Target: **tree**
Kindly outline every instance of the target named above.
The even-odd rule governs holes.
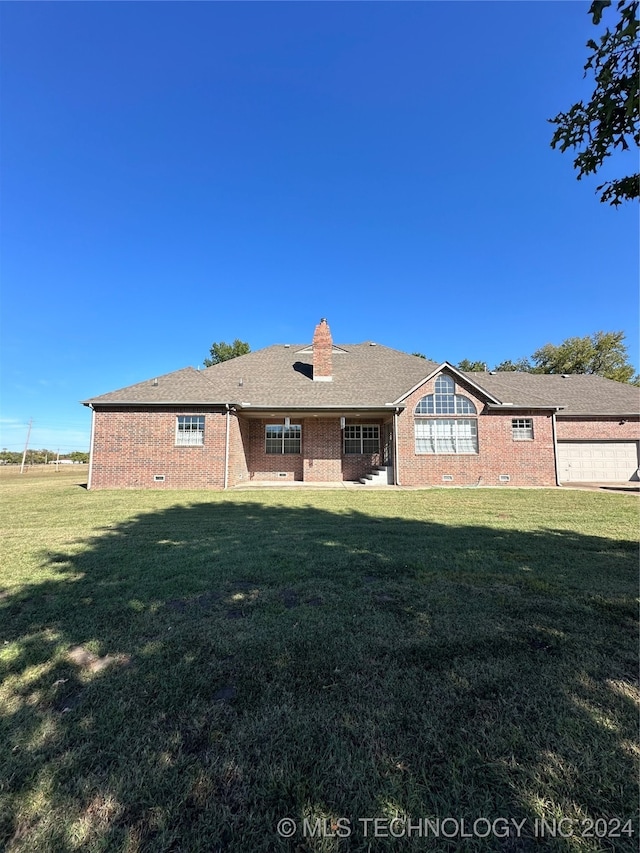
[[[590,336],[569,338],[559,345],[547,344],[534,352],[532,358],[534,363],[532,373],[561,373],[596,374],[619,382],[637,384],[639,378],[634,376],[634,367],[629,363],[624,332],[607,332],[599,331]]]
[[[227,343],[223,341],[213,343],[210,349],[211,358],[205,358],[204,363],[207,367],[229,360],[238,356],[246,354],[250,352],[250,348],[249,344],[238,339],[235,339],[232,344]]]
[[[508,359],[496,365],[494,369],[495,371],[514,372],[531,372],[531,365],[528,358],[522,358],[515,361]]]
[[[487,367],[485,362],[477,361],[471,361],[467,359],[464,359],[456,365],[458,369],[468,372],[477,372],[486,371]]]
[[[573,163],[579,181],[584,175],[595,174],[615,149],[630,150],[629,140],[640,146],[640,112],[638,103],[640,66],[638,46],[638,0],[619,0],[617,4],[619,19],[613,31],[606,28],[598,43],[591,38],[586,45],[592,51],[584,67],[585,77],[588,71],[593,70],[596,85],[590,100],[586,105],[581,101],[549,121],[557,126],[551,142],[551,148],[559,147],[562,152],[570,148],[580,150]],[[636,174],[605,182],[597,187],[596,192],[601,192],[600,201],[616,206],[624,200],[638,199],[640,188],[640,174]],[[600,24],[604,9],[611,5],[612,0],[593,0],[589,10],[594,25]]]

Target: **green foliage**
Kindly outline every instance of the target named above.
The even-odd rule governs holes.
[[[39,449],[27,449],[25,461],[25,465],[31,465],[44,464],[48,462],[54,462],[58,456],[58,452],[54,450],[50,450],[45,448]],[[22,464],[23,451],[10,451],[4,448],[0,452],[0,463],[5,464]],[[66,459],[81,463],[88,463],[89,459],[89,452],[74,451],[70,453],[60,454],[59,459],[62,460]]]
[[[570,148],[580,150],[573,164],[579,180],[584,175],[595,174],[615,149],[630,150],[630,141],[640,146],[639,87],[640,68],[638,46],[638,0],[619,0],[616,7],[620,17],[613,31],[606,28],[598,43],[591,38],[586,45],[592,51],[584,67],[586,76],[589,71],[593,72],[596,85],[589,103],[577,102],[567,111],[548,121],[557,126],[551,142],[553,148],[559,147],[562,152]],[[638,198],[640,174],[636,174],[603,183],[596,190],[601,193],[600,201],[616,206],[623,201]],[[605,8],[611,5],[611,0],[595,0],[588,11],[595,25],[600,23]]]
[[[487,366],[485,362],[479,361],[471,361],[467,359],[464,359],[457,364],[458,369],[468,372],[481,372],[487,370]]]
[[[566,373],[595,374],[620,382],[638,384],[638,378],[634,376],[634,367],[629,363],[624,332],[607,332],[599,331],[592,335],[569,338],[559,345],[547,344],[534,352],[532,357],[534,364],[531,372],[540,373]]]
[[[534,352],[531,358],[524,357],[514,361],[508,359],[496,365],[493,370],[501,372],[529,372],[543,374],[571,373],[576,374],[596,374],[615,381],[636,385],[640,385],[640,377],[634,374],[634,367],[629,363],[624,331],[610,332],[599,331],[590,336],[568,338],[558,345],[548,343]],[[483,362],[464,359],[456,366],[461,370],[468,372],[485,371],[487,368]]]
[[[227,343],[223,341],[213,343],[210,349],[211,358],[205,358],[204,365],[207,367],[220,363],[250,352],[250,345],[246,342],[244,342],[239,339],[235,339],[232,344]]]
[[[412,355],[426,360],[426,356],[423,353],[419,352],[413,352]]]
[[[532,367],[528,358],[522,358],[515,361],[508,359],[496,365],[494,369],[495,371],[514,372],[531,372]]]

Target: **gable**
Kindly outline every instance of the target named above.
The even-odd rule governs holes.
[[[421,381],[417,383],[398,399],[394,401],[394,405],[399,405],[405,402],[409,397],[413,398],[415,392],[432,380],[434,380],[440,375],[446,375],[451,376],[456,383],[461,383],[472,391],[477,395],[477,399],[481,400],[485,403],[490,403],[499,404],[501,401],[474,382],[469,377],[447,362],[444,362],[426,375]]]

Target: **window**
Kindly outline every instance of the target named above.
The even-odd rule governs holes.
[[[379,452],[379,425],[346,425],[344,428],[344,451],[345,455],[364,454],[373,454]]]
[[[415,450],[417,454],[473,454],[478,452],[477,427],[477,421],[473,419],[415,419]]]
[[[301,425],[294,425],[286,426],[282,424],[270,425],[265,426],[265,449],[267,454],[301,454]]]
[[[512,420],[512,438],[516,441],[520,441],[533,440],[534,437],[533,432],[533,420],[529,418],[517,418]]]
[[[435,393],[423,397],[418,403],[415,411],[416,415],[435,414],[456,415],[477,414],[474,403],[465,396],[455,393],[455,386],[452,378],[441,374],[437,379],[435,385]]]
[[[176,445],[183,446],[202,446],[204,443],[204,438],[205,416],[196,415],[198,416],[177,416]]]
[[[449,376],[442,374],[436,380],[433,394],[426,395],[418,403],[415,410],[415,454],[478,454],[477,418],[429,418],[423,416],[434,415],[477,415],[476,406],[467,396],[455,393],[455,381]]]

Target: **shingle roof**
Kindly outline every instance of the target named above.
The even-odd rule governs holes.
[[[433,362],[379,345],[365,343],[353,345],[334,345],[332,382],[314,382],[312,378],[312,353],[309,345],[273,345],[199,371],[189,368],[159,377],[156,386],[150,380],[85,401],[94,404],[184,402],[249,404],[255,407],[291,407],[318,408],[383,407],[432,372],[438,366]]]
[[[533,374],[521,372],[498,372],[493,374],[482,371],[464,374],[505,403],[524,406],[538,404],[564,407],[558,415],[628,415],[640,413],[640,389],[634,386],[613,381],[596,375],[572,374],[565,376],[557,374]]]
[[[223,403],[227,400],[215,397],[215,390],[209,381],[204,378],[204,371],[199,371],[190,366],[182,369],[86,400],[84,404],[94,403],[113,404],[133,403],[137,404],[182,403],[193,402],[197,403],[212,402]]]
[[[258,408],[375,408],[387,406],[404,395],[439,367],[436,363],[380,345],[364,343],[334,345],[332,382],[314,382],[312,378],[312,353],[309,345],[273,345],[199,371],[189,367],[84,401],[86,405],[205,404],[234,404]],[[590,375],[573,375],[568,377],[510,372],[494,373],[474,372],[461,374],[501,402],[523,407],[564,407],[562,414],[592,414],[629,415],[640,411],[640,392],[637,388]]]

